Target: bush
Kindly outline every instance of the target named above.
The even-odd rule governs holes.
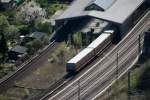
[[[26,43],[26,47],[29,49],[28,52],[28,53],[32,55],[33,54],[39,50],[43,45],[41,41],[36,39],[30,42]]]
[[[56,49],[56,50],[53,52],[54,53],[49,55],[49,59],[53,60],[51,61],[59,64],[66,64],[67,61],[73,57],[76,53],[74,49],[70,47],[68,47],[68,46],[64,41],[60,46],[60,47]]]

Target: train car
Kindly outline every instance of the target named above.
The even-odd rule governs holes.
[[[105,47],[106,47],[111,43],[112,37],[112,36],[114,32],[113,30],[106,30],[108,31],[104,31],[104,33],[103,33],[89,45],[88,44],[88,48],[94,48],[95,55],[96,54],[97,54],[101,52],[101,51],[105,49]]]
[[[103,50],[104,50],[104,48],[110,44],[112,39],[112,34],[113,36],[114,32],[113,30],[106,30],[108,31],[104,31],[104,33],[103,33],[95,40],[86,48],[83,50],[78,54],[70,60],[68,61],[66,65],[66,69],[68,73],[74,73],[78,71],[83,68],[85,64],[86,64],[91,60],[99,53]]]
[[[93,56],[94,58],[94,54],[95,55],[93,51],[95,50],[92,48],[86,48],[84,49],[74,57],[70,60],[68,61],[66,65],[66,69],[68,73],[74,73],[78,71],[83,68],[84,65],[88,63],[88,60],[89,62],[92,58]]]

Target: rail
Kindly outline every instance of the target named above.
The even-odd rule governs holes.
[[[54,97],[55,99],[55,96],[59,95],[60,92],[60,96],[62,92],[65,93],[67,93],[67,95],[72,92],[69,91],[69,93],[66,92],[71,89],[73,88],[71,87],[75,87],[78,83],[80,80],[81,82],[86,78],[91,76],[90,72],[91,73],[94,72],[95,74],[95,69],[99,67],[98,65],[100,65],[98,64],[102,65],[104,64],[104,60],[107,61],[108,61],[108,58],[106,57],[111,57],[115,55],[116,53],[116,52],[120,51],[121,48],[124,47],[124,46],[128,41],[129,40],[133,38],[133,35],[135,39],[136,32],[137,33],[141,26],[142,24],[143,28],[145,23],[146,23],[147,19],[150,15],[150,10],[147,14],[146,12],[146,16],[145,14],[144,17],[136,24],[135,28],[132,29],[129,33],[129,35],[125,36],[127,37],[122,40],[123,41],[125,42],[121,42],[113,49],[102,59],[97,63],[97,66],[94,66],[92,67],[77,79],[63,89],[58,93],[54,95],[53,95],[51,99]],[[65,98],[63,94],[62,99],[63,97]],[[77,96],[77,93],[76,94]]]
[[[3,78],[0,80],[0,86],[1,90],[6,87],[8,82],[14,79],[20,75],[21,73],[30,68],[31,67],[27,67],[28,65],[32,63],[32,62],[37,60],[38,59],[46,52],[49,52],[47,51],[50,47],[51,48],[55,45],[55,41],[52,42],[47,46],[43,49],[37,54],[22,64],[23,65],[18,66],[18,69],[12,73],[11,73],[7,75]]]

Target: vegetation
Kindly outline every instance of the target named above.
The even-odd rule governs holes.
[[[15,69],[15,68],[14,64],[0,64],[0,78],[1,78],[6,75],[6,74],[14,71]]]
[[[74,34],[73,35],[73,44],[76,45],[74,46],[78,48],[82,46],[82,33],[78,32]]]
[[[61,1],[58,0],[34,0],[39,3],[42,8],[45,8],[49,19],[56,11],[60,10],[64,10],[66,7],[66,5],[59,2]]]
[[[34,40],[27,43],[26,42],[26,47],[30,50],[28,51],[30,55],[34,54],[38,49],[42,47],[42,42],[39,40],[36,39]]]
[[[150,59],[146,61],[144,65],[146,68],[145,69],[141,74],[138,79],[138,81],[136,85],[138,89],[139,89],[143,91],[150,92]]]
[[[50,22],[47,22],[43,23],[41,19],[42,18],[37,18],[35,21],[35,22],[34,26],[37,31],[48,33],[46,32],[51,33],[52,33],[52,27]]]
[[[62,43],[61,44],[54,52],[54,53],[49,55],[49,58],[51,62],[60,64],[64,64],[65,65],[67,61],[73,57],[76,53],[75,49],[73,47],[69,47],[69,45],[68,45],[64,42]]]
[[[1,33],[0,36],[1,37],[0,40],[0,54],[1,56],[0,59],[1,57],[0,61],[4,61],[5,58],[7,53],[8,49],[5,37],[3,33]]]
[[[32,41],[28,41],[30,42],[25,43],[25,45],[29,50],[29,54],[31,54],[31,55],[35,53],[42,47],[45,45],[49,44],[50,40],[49,42],[50,33],[52,32],[52,27],[50,23],[51,22],[43,22],[43,18],[40,16],[38,16],[32,19],[28,20],[29,18],[29,17],[25,11],[20,11],[22,10],[16,11],[16,9],[5,9],[3,12],[1,9],[0,14],[0,62],[1,66],[0,71],[0,78],[10,72],[14,70],[14,66],[16,65],[12,65],[12,67],[8,67],[5,64],[9,64],[8,55],[8,49],[11,48],[16,45],[21,44],[21,42],[20,35],[24,35],[29,34],[35,31],[43,32],[46,33],[44,37],[40,40],[35,39]],[[55,11],[58,9],[60,9],[58,5],[57,8],[55,8],[57,4],[55,3],[57,2],[51,3],[47,2],[50,0],[34,0],[36,1],[45,9],[52,8],[51,10]],[[19,5],[25,0],[22,0],[22,1],[17,4]],[[53,15],[49,15],[47,16],[51,16]],[[3,62],[4,64],[2,64]]]

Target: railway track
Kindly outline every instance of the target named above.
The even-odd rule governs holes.
[[[52,90],[51,89],[47,90],[47,92],[45,92],[45,95],[42,97],[42,95],[41,95],[41,98],[40,97],[37,99],[44,100],[47,99],[49,96],[52,96],[53,94],[57,93],[57,91],[61,90],[63,86],[63,87],[70,83],[67,83],[68,82],[68,80],[67,81],[64,80],[64,81],[60,82],[57,83],[57,86],[54,87],[58,87]],[[102,58],[104,56],[102,51],[102,55],[100,54],[98,56],[100,56]],[[141,18],[148,12],[149,10],[146,11]],[[134,35],[133,33],[131,37]],[[143,23],[142,21],[140,24]],[[138,19],[138,22],[140,19]],[[123,45],[120,46],[122,47]],[[44,94],[43,92],[42,94]],[[87,69],[88,69],[89,67]],[[59,83],[61,83],[59,84]],[[50,91],[48,92],[48,91]],[[79,73],[80,74],[80,73]],[[75,79],[75,78],[74,78]]]
[[[101,74],[104,72],[96,69],[99,68],[99,65],[103,66],[109,66],[106,69],[110,66],[108,65],[113,65],[114,67],[110,70],[114,70],[109,74],[111,74],[115,73],[115,67],[116,63],[114,66],[113,60],[115,60],[116,56],[116,52],[121,51],[125,52],[124,50],[119,50],[121,49],[126,46],[125,45],[129,40],[132,41],[133,39],[133,42],[136,36],[137,38],[137,32],[142,26],[144,30],[146,26],[143,24],[147,22],[146,18],[150,16],[149,15],[150,11],[147,15],[148,16],[144,16],[140,22],[136,26],[133,31],[132,34],[128,35],[128,38],[125,38],[121,44],[119,44],[118,48],[111,50],[111,55],[109,52],[109,57],[105,57],[105,58],[107,62],[109,61],[109,63],[105,63],[103,62],[104,58],[98,62],[97,66],[95,66],[92,68],[91,68],[82,75],[68,86],[61,90],[61,91],[50,98],[48,99],[53,100],[61,100],[62,98],[64,99],[66,98],[68,100],[72,99],[74,100],[78,98],[78,95],[82,96],[84,98],[86,98],[85,100],[88,100],[85,95],[85,97],[81,94],[87,94],[87,91],[91,92],[88,94],[92,93],[94,93],[90,91],[95,91],[94,88],[90,89],[92,87],[89,85],[87,86],[88,90],[85,88],[87,85],[84,84],[88,84],[96,84],[98,86],[97,82],[100,80],[101,83],[106,85],[102,85],[104,86],[100,89],[101,92],[107,88],[107,87],[110,83],[109,84],[105,82],[111,78],[112,81],[112,78],[110,77],[108,77],[107,74],[109,71],[106,73],[104,73],[103,77],[106,76],[106,79],[103,78],[103,81],[102,79],[98,77],[98,79],[97,79],[93,79],[93,77],[97,77],[97,75]],[[126,69],[128,69],[131,67],[123,67],[121,66],[128,65],[132,65],[131,62],[132,61],[128,60],[128,59],[131,55],[130,53],[126,52],[128,55],[124,55],[125,58],[119,58],[120,62],[119,61],[121,67],[117,67],[120,69],[119,70],[118,76],[119,75],[118,77],[122,76],[119,74],[121,74],[127,71]],[[131,60],[132,59],[136,59],[135,58],[138,53],[136,50],[132,49],[134,47],[132,46],[130,47],[135,55],[133,55],[133,58],[131,56]],[[78,93],[79,90],[78,89],[79,85],[77,84],[80,84],[80,91],[81,95],[79,94]],[[109,59],[110,56],[112,58],[113,55],[114,59]],[[135,46],[137,49],[138,45],[136,44]],[[128,62],[125,62],[123,61],[125,60]],[[122,68],[126,68],[124,69],[122,71]],[[113,77],[114,80],[114,75],[112,75]],[[98,90],[95,92],[98,93]],[[93,97],[95,97],[95,94],[92,95],[94,95]],[[91,99],[92,97],[92,96],[90,97]],[[137,43],[138,43],[139,42],[135,42]],[[104,67],[102,68],[105,69]],[[95,83],[94,82],[94,80],[95,80]],[[121,53],[123,52],[119,52]],[[112,68],[111,66],[110,68]],[[102,69],[101,67],[100,69]],[[139,35],[139,32],[138,33]],[[128,48],[128,45],[127,46]],[[95,88],[95,85],[94,86]]]
[[[34,98],[30,99],[33,100],[44,100],[48,99],[48,97],[53,95],[59,91],[59,90],[63,89],[64,86],[66,86],[72,81],[79,77],[82,73],[83,72],[84,72],[92,66],[99,60],[103,58],[101,57],[105,56],[103,55],[108,52],[108,49],[110,50],[110,49],[114,47],[115,46],[109,45],[109,47],[106,47],[104,50],[106,49],[107,51],[103,51],[98,54],[97,57],[95,57],[94,61],[89,64],[89,62],[87,66],[87,67],[82,70],[81,72],[74,76],[72,76],[68,78],[67,79],[63,78],[59,80],[54,84],[53,84],[47,89],[38,96]]]
[[[20,66],[18,66],[18,69],[14,72],[8,75],[2,79],[0,81],[0,91],[1,89],[0,93],[1,92],[7,88],[11,86],[12,86],[13,83],[15,79],[16,79],[22,76],[23,74],[24,73],[30,70],[30,68],[31,70],[33,66],[31,66],[43,56],[51,50],[57,45],[57,42],[54,41],[52,42],[42,50],[37,53],[39,54],[37,54],[30,59],[25,62]]]
[[[22,74],[28,71],[34,67],[35,66],[30,66],[33,65],[45,55],[48,53],[60,43],[56,42],[54,38],[56,34],[61,32],[62,29],[63,31],[65,27],[65,23],[64,25],[60,26],[58,29],[53,32],[50,38],[51,41],[52,39],[52,42],[44,48],[43,49],[38,51],[36,55],[35,55],[31,58],[16,68],[19,68],[14,72],[7,75],[3,78],[0,80],[0,91],[1,89],[0,93],[4,91],[2,90],[4,90],[9,87],[11,87],[14,82],[14,80],[24,75]],[[18,8],[22,7],[20,6],[24,4],[28,1],[28,0],[25,0]]]

